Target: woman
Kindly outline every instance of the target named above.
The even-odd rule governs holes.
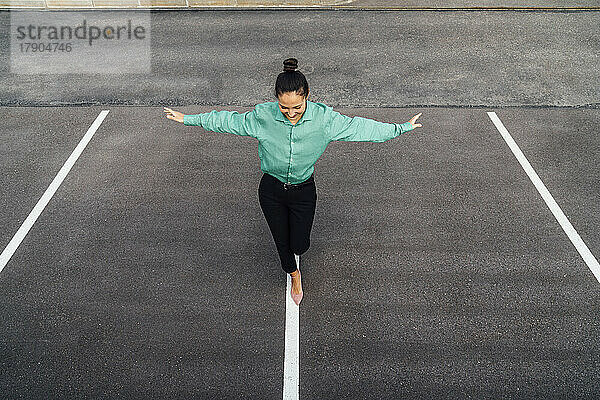
[[[284,70],[278,75],[275,86],[275,96],[278,101],[257,104],[252,111],[241,113],[229,111],[214,111],[193,115],[185,115],[165,107],[166,117],[187,125],[202,126],[205,130],[220,133],[230,133],[242,136],[250,136],[258,139],[258,150],[263,174],[258,191],[260,205],[273,237],[283,270],[292,276],[291,296],[298,306],[303,296],[300,272],[294,259],[307,251],[310,245],[310,235],[316,204],[317,196],[313,173],[314,165],[331,141],[357,141],[384,142],[422,125],[415,123],[420,113],[404,124],[386,123],[356,116],[352,118],[341,114],[322,103],[308,101],[309,89],[306,78],[297,68],[297,59],[289,58],[284,61]]]

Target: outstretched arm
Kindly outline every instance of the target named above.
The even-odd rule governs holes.
[[[182,123],[187,126],[200,126],[209,131],[220,133],[229,133],[241,136],[250,136],[256,138],[258,130],[258,120],[256,114],[256,109],[242,113],[235,111],[214,111],[192,115],[185,115],[165,107],[164,110],[167,114],[167,118],[175,120]]]
[[[401,134],[422,126],[421,124],[415,124],[416,120],[421,114],[416,115],[409,121],[402,124],[381,122],[371,119],[360,117],[350,117],[339,113],[330,109],[330,122],[328,126],[328,133],[331,141],[358,141],[383,142],[395,138]]]

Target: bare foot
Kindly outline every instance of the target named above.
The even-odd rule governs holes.
[[[290,274],[292,278],[292,293],[294,294],[298,294],[302,293],[301,279],[301,275],[298,269],[297,270],[293,272]]]

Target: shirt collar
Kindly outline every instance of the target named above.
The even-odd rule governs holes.
[[[300,119],[296,124],[297,125],[304,121],[310,120],[313,118],[314,110],[314,104],[310,101],[306,100],[306,108],[304,113]],[[276,100],[274,103],[276,111],[275,118],[277,120],[291,124],[291,122],[284,115],[279,108],[278,102]]]

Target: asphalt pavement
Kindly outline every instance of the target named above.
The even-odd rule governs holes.
[[[240,10],[230,11],[204,10],[143,11],[125,10],[121,14],[130,16],[150,14],[151,26],[148,34],[151,44],[149,58],[139,58],[139,65],[148,67],[149,73],[61,73],[61,69],[45,74],[25,74],[10,70],[11,57],[0,57],[0,105],[147,105],[172,107],[190,105],[225,106],[251,106],[257,103],[274,100],[274,83],[286,57],[299,59],[299,69],[305,73],[314,97],[333,106],[360,107],[485,106],[493,107],[549,105],[563,107],[589,106],[596,107],[600,104],[600,34],[598,30],[599,11],[548,12],[514,11],[372,11],[350,10]],[[10,54],[10,12],[0,12],[0,52]],[[30,62],[37,66],[43,60],[33,57]],[[122,62],[127,60],[115,53],[114,58]],[[93,10],[81,14],[94,15]]]
[[[6,244],[101,108],[111,112],[0,276],[3,309],[2,392],[3,398],[281,398],[285,278],[258,204],[257,187],[260,176],[255,140],[179,125],[163,117],[161,109],[116,107],[50,108],[2,108],[12,116],[2,127],[3,142],[2,243]],[[384,121],[402,121],[421,110],[423,127],[384,143],[333,142],[317,164],[315,177],[319,197],[311,248],[302,258],[304,297],[300,309],[300,398],[550,398],[592,398],[599,391],[599,284],[550,212],[483,109],[339,109],[348,115],[360,115]],[[596,110],[537,109],[495,110],[593,253],[599,254],[598,139],[600,116]]]
[[[304,297],[300,306],[299,399],[549,399],[594,399],[600,391],[600,284],[519,164],[486,112],[495,111],[592,254],[600,257],[600,209],[598,52],[597,13],[482,13],[306,12],[211,12],[156,13],[154,29],[182,38],[180,47],[168,47],[169,35],[153,37],[153,75],[143,76],[1,75],[0,180],[0,250],[4,249],[100,112],[110,111],[0,275],[0,397],[8,399],[214,399],[281,399],[284,362],[285,278],[258,202],[259,164],[256,139],[183,126],[163,117],[163,105],[190,114],[219,109],[247,111],[253,103],[268,101],[281,60],[292,55],[310,65],[311,100],[327,103],[343,114],[400,123],[421,112],[421,127],[385,143],[333,142],[316,164],[317,207],[309,251],[301,257]],[[276,26],[288,36],[292,47],[285,51]],[[570,44],[571,54],[552,52]],[[71,106],[48,106],[62,100]]]

